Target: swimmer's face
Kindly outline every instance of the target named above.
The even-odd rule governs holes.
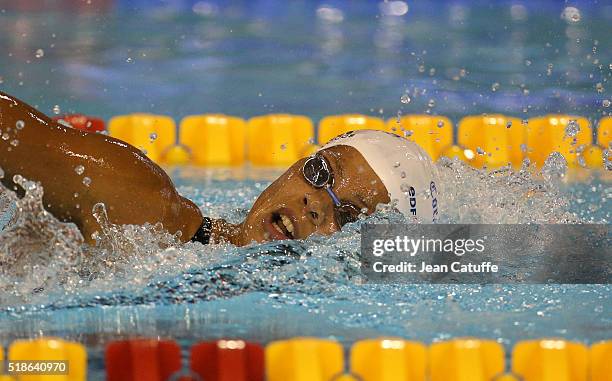
[[[340,230],[343,222],[357,216],[348,216],[335,210],[333,200],[324,188],[315,188],[307,182],[302,173],[302,168],[307,158],[303,158],[294,164],[259,196],[241,227],[240,244],[247,244],[252,241],[264,241],[290,239],[303,239],[315,233],[328,235]],[[343,203],[353,205],[357,211],[367,214],[373,213],[379,203],[389,203],[390,199],[384,185],[359,152],[353,147],[339,145],[318,152],[329,162],[334,179],[333,190]]]

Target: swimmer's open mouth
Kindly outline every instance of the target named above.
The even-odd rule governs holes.
[[[292,213],[288,209],[284,208],[272,213],[268,220],[264,224],[266,230],[272,239],[277,240],[294,239],[296,235],[296,225]]]

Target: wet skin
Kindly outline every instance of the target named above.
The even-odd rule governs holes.
[[[179,195],[167,174],[139,150],[123,141],[104,135],[73,129],[59,124],[18,99],[0,92],[0,130],[11,135],[8,140],[0,139],[0,167],[4,170],[3,185],[22,195],[24,190],[12,180],[16,174],[41,183],[44,189],[43,201],[45,208],[61,221],[76,223],[88,243],[93,243],[92,234],[100,229],[92,214],[92,208],[97,203],[105,203],[110,223],[127,224],[161,223],[170,234],[180,231],[183,242],[190,240],[202,223],[202,214],[194,203]],[[325,190],[312,187],[303,177],[301,170],[306,158],[295,163],[260,195],[243,223],[232,225],[223,220],[213,220],[212,241],[225,240],[237,245],[272,240],[305,238],[314,233],[329,235],[341,229],[330,195]],[[335,146],[319,152],[329,162],[335,178],[333,190],[344,203],[350,203],[365,214],[372,214],[378,204],[390,202],[386,189],[378,177],[357,150],[348,146]],[[92,180],[88,186],[82,182],[85,176]],[[76,168],[83,165],[84,173],[78,174]],[[18,120],[24,123],[22,130],[17,128]],[[15,139],[20,142],[16,145],[10,143]]]
[[[11,136],[8,140],[0,139],[0,166],[4,171],[3,185],[23,195],[23,189],[13,182],[13,176],[17,174],[42,184],[44,189],[43,201],[45,208],[61,221],[76,223],[88,243],[94,243],[91,234],[100,229],[92,214],[94,204],[101,202],[105,204],[110,222],[117,224],[140,224],[161,222],[167,231],[174,233],[181,231],[184,242],[192,238],[202,222],[201,212],[194,203],[180,196],[166,173],[136,148],[117,139],[104,135],[77,130],[61,125],[18,99],[0,92],[0,129]],[[79,165],[85,167],[82,175],[77,174],[76,169]],[[88,187],[83,182],[85,176],[92,180]],[[20,131],[16,126],[19,120],[25,125]],[[19,142],[15,147],[9,143],[16,138]]]
[[[295,163],[282,175],[263,191],[254,204],[245,221],[241,224],[240,233],[234,237],[234,243],[243,245],[253,241],[266,241],[272,239],[305,238],[314,233],[328,235],[340,230],[332,199],[325,189],[312,187],[304,178],[301,171],[306,158]],[[342,202],[354,205],[358,211],[368,215],[374,212],[378,204],[385,204],[391,202],[388,193],[381,181],[360,153],[354,147],[338,145],[318,152],[329,161],[335,179],[332,189]],[[283,220],[279,215],[283,215],[290,220],[294,232],[288,236]],[[282,233],[273,225],[274,222],[281,227]]]

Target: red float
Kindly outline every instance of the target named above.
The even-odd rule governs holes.
[[[209,381],[264,381],[264,350],[259,344],[251,343],[240,340],[220,340],[212,342],[201,342],[193,346],[191,352],[191,370],[198,375],[204,380]]]
[[[102,119],[94,117],[84,115],[80,114],[69,114],[67,115],[57,116],[52,119],[56,121],[63,120],[72,126],[73,128],[90,132],[99,132],[105,130],[105,123]]]
[[[119,341],[112,342],[107,346],[105,354],[107,381],[165,381],[173,374],[181,370],[181,357],[180,348],[176,342],[169,340],[141,339],[135,339],[131,340]]]

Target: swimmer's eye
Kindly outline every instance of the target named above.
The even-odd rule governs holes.
[[[335,208],[335,215],[336,221],[340,227],[344,226],[346,224],[354,222],[358,220],[360,213],[357,207],[351,204],[346,203],[339,206]]]

